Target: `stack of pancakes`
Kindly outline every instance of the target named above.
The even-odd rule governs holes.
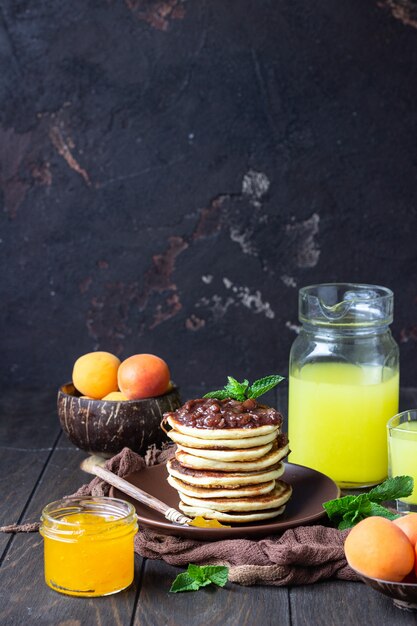
[[[273,518],[283,513],[292,491],[290,486],[280,479],[284,471],[283,460],[289,452],[287,438],[280,431],[282,417],[273,409],[267,409],[274,414],[274,419],[269,419],[270,423],[256,424],[256,408],[262,407],[252,400],[252,425],[233,427],[233,419],[222,423],[222,428],[203,426],[210,418],[201,407],[201,417],[194,421],[184,419],[184,409],[189,403],[175,412],[165,414],[164,419],[173,428],[167,434],[177,445],[175,458],[167,462],[169,484],[178,491],[180,499],[179,508],[189,516],[201,516],[207,519],[216,519],[221,522],[246,523]],[[225,414],[228,409],[226,401],[216,401]],[[249,415],[251,411],[243,405],[243,415]],[[195,400],[190,402],[208,402],[203,400]],[[233,408],[235,414],[237,402]]]

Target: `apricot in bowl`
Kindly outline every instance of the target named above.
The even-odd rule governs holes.
[[[103,351],[98,351],[85,354],[79,357],[76,361],[73,367],[72,379],[76,389],[83,395],[97,399],[101,399],[111,393],[118,391],[117,375],[120,364],[120,359],[111,353]]]
[[[396,606],[403,609],[417,610],[417,551],[414,540],[415,518],[406,516],[400,520],[393,521],[377,516],[372,516],[364,519],[353,527],[346,539],[344,547],[347,561],[349,565],[367,585],[391,598]]]
[[[168,389],[170,382],[170,372],[168,366],[164,360],[157,356],[152,354],[136,354],[125,359],[120,365],[117,372],[118,387],[125,396],[130,399],[139,399],[159,396],[165,393]]]

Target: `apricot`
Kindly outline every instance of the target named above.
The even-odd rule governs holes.
[[[151,354],[138,354],[130,357],[121,363],[118,372],[118,380],[119,388],[128,399],[138,399],[158,396],[166,393],[170,382],[170,373],[167,364],[163,359]]]
[[[117,372],[121,361],[115,356],[107,352],[100,351],[85,354],[78,358],[74,365],[72,377],[75,388],[83,395],[91,397],[95,399],[99,399],[111,392],[118,390],[117,377]]]
[[[372,516],[364,519],[354,526],[345,540],[344,548],[347,561],[352,568],[369,577],[395,582],[401,581],[414,567],[415,556],[413,547],[404,532],[390,520],[377,516]]]
[[[414,550],[416,554],[416,558],[414,562],[414,573],[417,577],[417,542],[415,546],[414,545]]]
[[[118,391],[113,391],[102,398],[103,401],[127,401],[128,399],[122,392]]]
[[[407,536],[412,545],[416,547],[417,541],[417,513],[409,513],[394,520],[393,523],[397,525]]]

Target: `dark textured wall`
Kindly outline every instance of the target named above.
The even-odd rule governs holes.
[[[174,379],[188,389],[203,383],[216,387],[228,373],[253,378],[275,371],[287,372],[288,351],[297,331],[297,288],[308,283],[328,281],[367,281],[393,287],[396,298],[394,334],[401,346],[403,384],[417,385],[417,14],[416,5],[407,0],[351,0],[347,2],[294,0],[71,0],[0,0],[0,133],[1,383],[52,386],[69,378],[74,358],[97,347],[125,357],[135,352],[154,352],[169,361]]]

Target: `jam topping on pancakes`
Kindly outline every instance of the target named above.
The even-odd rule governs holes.
[[[238,428],[251,429],[266,425],[282,425],[282,415],[273,408],[259,404],[253,399],[247,399],[242,402],[228,398],[221,400],[211,398],[191,399],[174,412],[165,414],[164,418],[171,417],[183,426],[205,429],[231,429]]]

